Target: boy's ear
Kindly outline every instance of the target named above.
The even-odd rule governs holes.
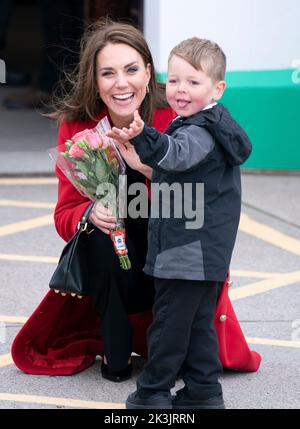
[[[222,96],[226,88],[226,82],[224,81],[220,81],[215,84],[214,98],[213,96],[214,101],[218,101]]]

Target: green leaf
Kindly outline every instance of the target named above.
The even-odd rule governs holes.
[[[106,181],[107,183],[108,179],[107,179],[109,176],[109,170],[108,165],[99,159],[97,159],[95,165],[95,172],[96,176],[99,181],[99,183]]]
[[[78,185],[83,191],[93,198],[96,198],[96,187],[90,185],[90,184],[88,181],[80,179],[76,179],[75,181],[74,179],[74,183]]]
[[[77,168],[87,176],[88,176],[89,170],[89,168],[84,161],[80,161],[76,160],[75,161]]]
[[[68,148],[69,148],[75,143],[71,140],[67,140],[65,143]]]

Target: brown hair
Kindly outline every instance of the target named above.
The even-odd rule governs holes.
[[[169,56],[169,62],[173,55],[180,57],[192,65],[195,69],[203,71],[215,81],[221,81],[225,79],[226,63],[226,57],[223,51],[219,46],[219,45],[209,40],[193,37],[183,41],[173,48]]]
[[[96,69],[96,62],[97,54],[109,43],[116,44],[120,43],[125,44],[135,49],[141,56],[145,65],[151,64],[151,77],[149,83],[149,93],[147,93],[140,108],[140,113],[144,121],[151,123],[153,115],[154,109],[158,107],[167,107],[167,102],[165,96],[164,85],[156,83],[155,70],[151,53],[147,43],[142,33],[132,25],[126,23],[118,22],[106,18],[98,21],[89,26],[84,35],[81,42],[80,61],[75,71],[71,74],[67,75],[64,81],[60,83],[58,90],[59,96],[54,96],[53,104],[55,112],[46,115],[59,121],[63,120],[96,120],[100,111],[104,104],[97,96]]]

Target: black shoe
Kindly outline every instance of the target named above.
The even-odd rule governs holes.
[[[192,399],[188,397],[182,389],[176,392],[176,396],[172,396],[172,404],[174,409],[225,409],[225,406],[222,394],[206,399]]]
[[[132,372],[133,368],[131,363],[127,365],[124,369],[116,371],[109,369],[109,366],[103,362],[102,361],[101,368],[102,377],[108,380],[115,382],[121,382],[130,379],[132,375]]]
[[[133,393],[129,395],[126,401],[126,409],[172,409],[171,395],[166,393],[157,393],[146,398],[140,397],[137,392],[133,392]]]

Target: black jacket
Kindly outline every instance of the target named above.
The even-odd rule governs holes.
[[[247,135],[221,103],[187,118],[179,117],[172,122],[164,135],[145,125],[143,132],[131,141],[140,157],[141,161],[154,169],[151,188],[152,194],[151,215],[148,232],[148,251],[145,269],[146,273],[155,277],[194,280],[207,280],[224,281],[229,267],[238,227],[241,208],[241,190],[240,165],[250,156],[252,146]],[[159,203],[167,216],[170,207],[170,218],[163,217],[161,209],[158,215]],[[168,186],[173,187],[177,194],[168,191]],[[166,188],[163,197],[159,187]],[[189,214],[185,208],[190,209]]]

